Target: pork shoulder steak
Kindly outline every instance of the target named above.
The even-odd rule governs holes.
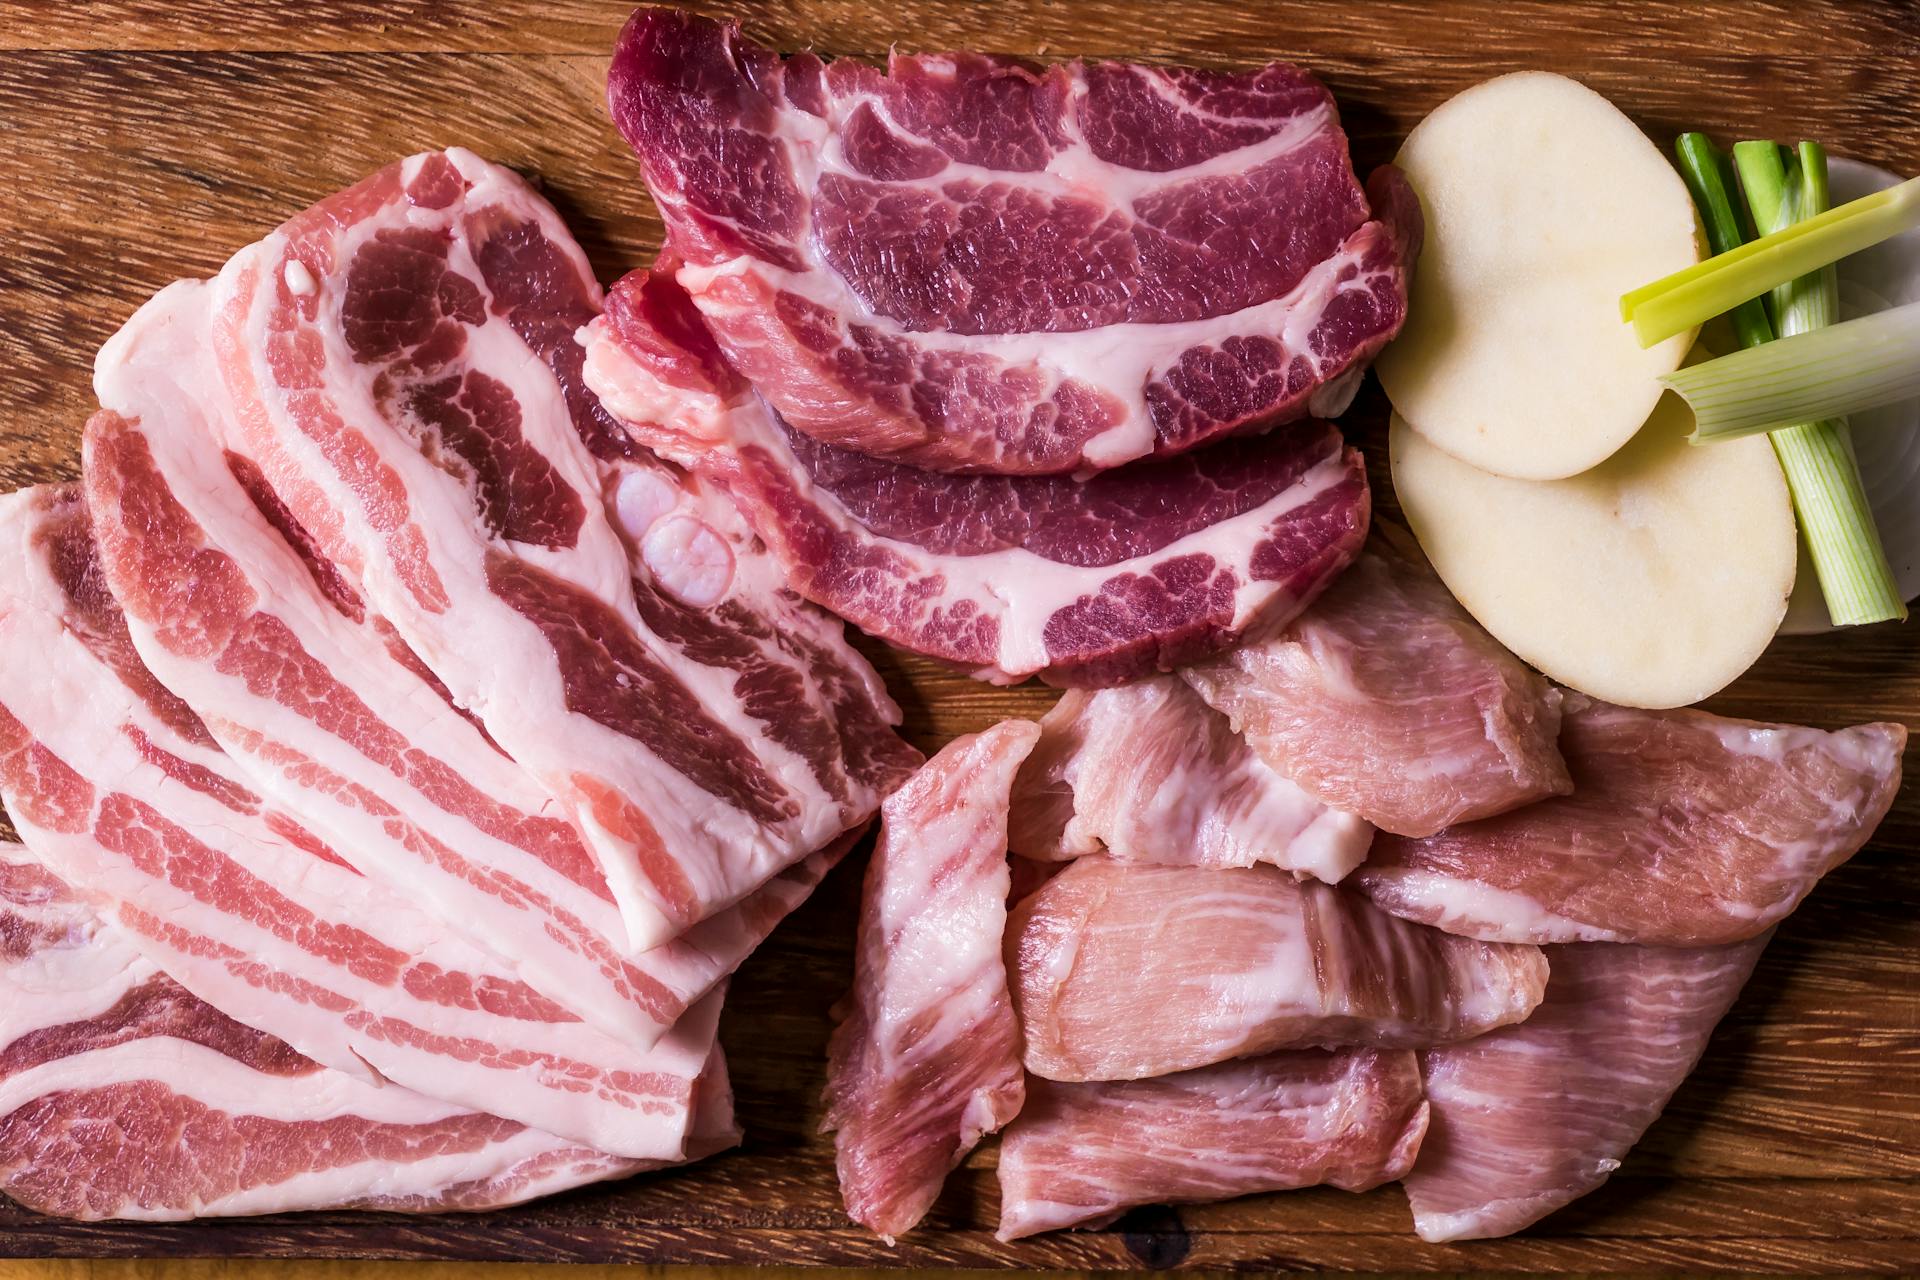
[[[730,25],[672,10],[641,8],[622,31],[608,80],[612,119],[638,155],[679,257],[681,278],[733,361],[797,430],[824,442],[937,470],[1032,474],[1107,467],[1144,455],[1175,453],[1225,434],[1344,410],[1369,359],[1399,330],[1422,225],[1417,201],[1396,169],[1381,168],[1362,191],[1330,93],[1312,77],[1285,62],[1234,72],[1073,62],[1048,67],[984,54],[893,54],[888,70],[801,53],[783,60]]]
[[[608,295],[606,313],[587,326],[585,379],[607,409],[653,451],[712,478],[729,493],[786,570],[794,589],[890,643],[954,663],[997,683],[1036,675],[1057,686],[1105,687],[1207,658],[1235,640],[1284,627],[1357,553],[1366,535],[1371,502],[1361,458],[1327,422],[1305,421],[1175,458],[1147,459],[1090,477],[943,475],[816,441],[790,429],[725,358],[668,265],[627,277]]]

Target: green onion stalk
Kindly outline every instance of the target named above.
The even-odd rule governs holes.
[[[1768,433],[1781,464],[1832,623],[1843,627],[1906,617],[1907,611],[1881,545],[1845,420],[1837,416],[1788,424]],[[1751,289],[1743,283],[1731,305],[1731,322],[1744,351],[1682,371],[1684,375],[1719,367],[1719,380],[1733,385],[1729,362],[1756,364],[1812,338],[1827,339],[1850,326],[1829,327],[1837,312],[1837,288],[1827,259],[1798,276]],[[1826,158],[1818,144],[1803,143],[1790,165],[1774,142],[1739,143],[1735,157],[1756,228],[1773,236],[1821,217],[1828,209]],[[1726,156],[1703,134],[1683,134],[1675,144],[1682,174],[1700,212],[1714,257],[1705,266],[1740,248],[1746,237],[1731,196]],[[1684,379],[1677,374],[1667,382],[1684,394]],[[1789,340],[1761,353],[1775,338],[1777,333]]]

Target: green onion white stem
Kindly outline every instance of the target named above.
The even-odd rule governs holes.
[[[1641,346],[1648,347],[1692,328],[1782,284],[1920,224],[1920,178],[1912,180],[1795,223],[1621,296],[1621,317],[1632,323]]]
[[[1793,415],[1771,424],[1770,440],[1785,475],[1831,621],[1838,627],[1906,617],[1906,609],[1882,547],[1844,419],[1823,414]],[[1783,227],[1795,216],[1818,216],[1827,203],[1826,158],[1817,144],[1803,144],[1791,171],[1774,142],[1738,143],[1735,154],[1755,224],[1772,229]],[[1729,192],[1725,158],[1703,134],[1686,134],[1676,142],[1681,170],[1700,210],[1712,250],[1721,255],[1738,248],[1744,235]],[[1695,442],[1709,439],[1701,404],[1677,380],[1737,360],[1752,366],[1805,339],[1777,342],[1764,306],[1757,295],[1736,305],[1731,318],[1744,351],[1683,369],[1664,381],[1687,398],[1696,415]],[[1774,299],[1782,323],[1811,337],[1839,331],[1823,327],[1838,309],[1831,268],[1782,284]],[[1709,374],[1698,383],[1737,396],[1746,384]]]

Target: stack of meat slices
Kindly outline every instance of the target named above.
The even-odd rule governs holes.
[[[1285,624],[1352,559],[1364,538],[1370,505],[1361,458],[1323,418],[1344,410],[1373,355],[1400,329],[1421,223],[1418,202],[1393,168],[1357,181],[1330,93],[1287,63],[1236,73],[1077,63],[1045,67],[981,54],[895,55],[885,73],[857,61],[778,56],[721,23],[675,11],[640,9],[624,28],[609,79],[610,106],[669,229],[666,256],[618,285],[589,333],[586,381],[643,442],[728,491],[801,593],[879,637],[994,679],[1099,688],[1197,660]]]
[[[1040,724],[1013,720],[947,747],[884,804],[881,843],[868,873],[854,988],[834,1042],[829,1101],[848,1213],[890,1237],[921,1220],[949,1171],[986,1134],[1000,1129],[1001,1238],[1106,1222],[1136,1204],[1201,1201],[1321,1184],[1356,1190],[1404,1181],[1420,1236],[1438,1242],[1518,1231],[1605,1181],[1695,1064],[1779,920],[1870,837],[1897,790],[1905,730],[1883,723],[1832,732],[1603,705],[1551,687],[1476,628],[1405,539],[1384,528],[1350,570],[1283,634],[1173,675],[1065,697]]]
[[[600,312],[599,286],[553,210],[513,174],[458,149],[402,160],[291,220],[206,281],[179,282],[152,299],[98,354],[82,481],[0,498],[0,794],[27,848],[0,853],[0,1187],[25,1204],[73,1216],[162,1218],[350,1205],[416,1210],[482,1208],[712,1152],[738,1140],[716,1025],[727,977],[841,857],[920,757],[893,733],[899,713],[835,620],[797,598],[724,495],[634,446],[585,388],[576,330]]]

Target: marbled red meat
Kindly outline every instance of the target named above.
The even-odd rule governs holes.
[[[783,565],[794,588],[871,633],[1004,683],[1036,674],[1054,684],[1100,687],[1201,659],[1242,638],[1284,624],[1345,567],[1365,536],[1371,502],[1360,457],[1329,424],[1308,421],[1176,458],[1145,461],[1088,478],[939,475],[816,442],[790,431],[725,361],[674,279],[661,270],[629,276],[610,295],[607,315],[590,325],[585,377],[607,407],[644,445],[722,485]]]
[[[458,149],[411,157],[316,205],[233,258],[212,286],[213,387],[229,406],[211,417],[221,445],[251,462],[324,557],[502,750],[535,776],[582,832],[623,914],[634,951],[657,945],[734,902],[867,817],[914,757],[899,749],[869,774],[850,766],[838,733],[792,731],[801,718],[829,721],[839,712],[812,673],[815,656],[828,658],[844,693],[860,682],[852,653],[755,653],[744,670],[730,652],[707,647],[705,659],[655,632],[647,620],[655,577],[638,573],[604,504],[634,452],[584,387],[574,330],[597,313],[601,295],[584,257],[552,209],[517,176]],[[784,715],[768,716],[764,676],[773,669],[799,695]],[[862,712],[884,726],[894,709],[878,694]]]
[[[1496,814],[1572,789],[1556,740],[1560,725],[1560,693],[1486,634],[1459,606],[1406,535],[1382,527],[1368,551],[1277,638],[1238,648],[1183,673],[1205,699],[1224,714],[1270,766],[1325,803],[1352,812],[1388,832],[1425,836],[1455,823]]]
[[[495,1208],[645,1168],[645,1162],[617,1158],[494,1116],[440,1102],[389,1083],[376,1086],[317,1064],[275,1038],[237,1023],[163,975],[77,895],[19,846],[0,845],[0,1191],[35,1211],[73,1218],[159,1220],[349,1207],[425,1212]],[[717,1047],[703,1083],[701,1127],[724,1133],[732,1124],[725,1069]]]
[[[1070,690],[1041,721],[1042,736],[1016,781],[1010,827],[1010,847],[1027,858],[1057,860],[1105,852],[1116,861],[1209,866],[1248,866],[1264,862],[1333,884],[1365,858],[1374,830],[1364,821],[1320,802],[1274,771],[1179,677],[1166,674],[1099,691]]]
[[[1523,1229],[1604,1183],[1659,1114],[1706,1048],[1710,1034],[1740,993],[1771,933],[1739,943],[1700,950],[1603,943],[1548,947],[1552,974],[1546,998],[1526,1023],[1421,1054],[1432,1122],[1414,1169],[1404,1180],[1419,1236],[1433,1242],[1503,1236]]]
[[[1527,1018],[1547,984],[1548,965],[1537,947],[1472,941],[1395,919],[1345,889],[1296,879],[1269,866],[1226,869],[1121,864],[1105,858],[1081,858],[1015,907],[1007,931],[1008,968],[1029,1071],[1061,1081],[1138,1079],[1289,1048],[1353,1046],[1412,1048],[1461,1040]]]
[[[1560,742],[1576,784],[1572,794],[1419,839],[1381,837],[1353,882],[1387,912],[1470,936],[1492,940],[1546,942],[1601,941],[1701,947],[1751,938],[1789,915],[1822,876],[1848,859],[1869,840],[1898,792],[1906,729],[1881,722],[1831,732],[1729,719],[1694,710],[1642,711],[1569,696]]]
[[[1008,797],[1014,775],[1039,733],[1032,721],[1012,720],[950,743],[883,804],[881,836],[867,871],[853,984],[832,1039],[825,1127],[834,1130],[841,1194],[849,1216],[891,1240],[916,1225],[934,1202],[949,1171],[986,1135],[996,1131],[1021,1108],[1024,1076],[1001,952],[1010,882],[1006,843]]]
[[[1396,170],[1382,168],[1362,192],[1330,94],[1313,77],[1283,62],[1237,73],[1095,62],[1040,67],[1017,59],[965,53],[892,56],[888,70],[801,53],[783,60],[730,25],[674,10],[639,9],[617,45],[608,88],[613,120],[638,155],[688,288],[732,359],[796,428],[818,440],[933,469],[1032,474],[1100,467],[1346,406],[1370,357],[1399,330],[1421,229],[1419,205]]]
[[[1355,1050],[1278,1053],[1135,1082],[1063,1083],[1032,1077],[1023,1109],[1002,1137],[997,1170],[1002,1198],[998,1238],[1006,1241],[1065,1227],[1102,1225],[1126,1209],[1143,1204],[1203,1202],[1322,1184],[1360,1192],[1404,1176],[1413,1164],[1429,1119],[1416,1059],[1412,1051]]]

